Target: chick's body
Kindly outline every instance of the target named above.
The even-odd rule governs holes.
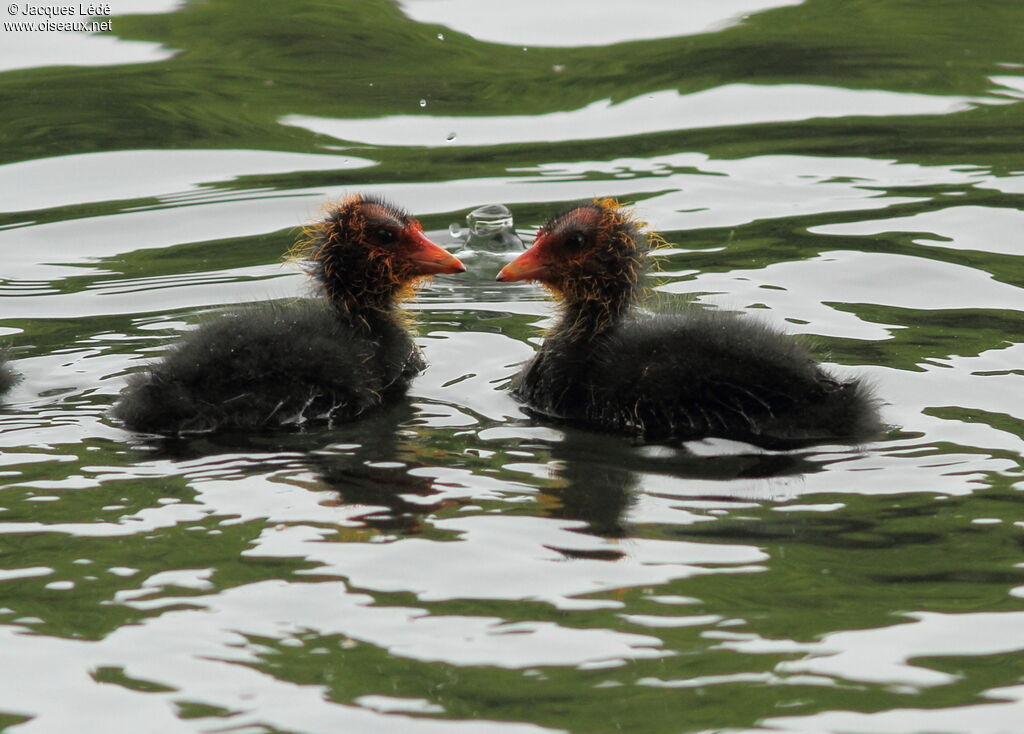
[[[278,304],[260,304],[243,308],[200,326],[168,351],[162,360],[131,379],[113,413],[133,430],[173,434],[229,429],[253,429],[303,424],[309,421],[349,421],[406,389],[409,380],[424,367],[398,303],[416,279],[436,273],[462,271],[461,262],[425,238],[417,222],[395,207],[373,198],[352,196],[330,211],[325,219],[310,227],[298,254],[307,257],[311,273],[323,296]]]
[[[817,363],[800,342],[759,321],[691,307],[676,313],[646,315],[637,310],[648,237],[615,203],[604,201],[571,210],[552,219],[540,232],[532,248],[500,273],[501,280],[534,279],[550,287],[559,301],[560,316],[537,353],[515,379],[512,393],[532,411],[557,419],[653,440],[725,437],[770,444],[774,442],[862,438],[882,428],[870,390],[859,380],[842,381]]]

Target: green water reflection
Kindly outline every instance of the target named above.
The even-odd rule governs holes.
[[[829,668],[829,635],[860,632],[868,650],[878,629],[918,623],[914,614],[961,615],[967,640],[992,615],[1024,615],[1022,440],[1024,420],[1009,396],[1006,409],[958,405],[968,380],[1020,378],[1020,364],[975,369],[963,363],[1022,343],[1024,307],[956,299],[930,304],[823,299],[821,311],[889,330],[886,338],[814,337],[822,352],[838,364],[890,370],[928,396],[923,414],[948,430],[899,430],[866,453],[823,446],[780,455],[741,449],[712,457],[572,431],[543,433],[525,416],[505,416],[501,385],[514,370],[487,376],[487,405],[420,394],[363,424],[308,433],[157,441],[122,434],[105,415],[124,373],[200,318],[209,304],[164,305],[161,277],[273,283],[294,228],[247,234],[184,240],[76,260],[65,251],[43,252],[37,262],[72,267],[47,280],[0,281],[9,309],[29,287],[72,298],[138,278],[138,312],[0,317],[21,370],[75,375],[4,409],[0,549],[0,645],[55,640],[84,674],[65,693],[72,709],[96,690],[125,692],[125,711],[169,710],[185,731],[319,731],[328,729],[259,708],[268,689],[297,712],[308,691],[331,707],[394,711],[395,727],[439,721],[518,722],[569,732],[704,732],[765,727],[778,717],[975,706],[1024,678],[1021,644],[899,658],[875,678],[872,665]],[[45,67],[0,73],[0,165],[93,152],[192,149],[259,150],[338,155],[339,169],[218,176],[176,208],[200,217],[213,196],[277,200],[322,189],[500,179],[509,187],[536,184],[539,165],[699,154],[719,162],[769,156],[861,159],[951,170],[926,181],[888,184],[848,175],[827,181],[893,204],[868,220],[940,212],[955,205],[1020,212],[1020,189],[976,184],[1024,172],[1022,93],[993,80],[1022,74],[1024,3],[818,0],[766,11],[719,32],[598,47],[543,48],[482,42],[446,27],[408,21],[395,3],[207,0],[165,14],[116,17],[116,36],[176,49],[166,61],[111,67]],[[740,110],[734,123],[578,139],[489,145],[380,145],[336,139],[280,120],[295,115],[346,120],[401,115],[504,117],[570,112],[604,99],[620,104],[670,89],[683,95],[735,85],[809,85],[962,99],[962,110],[945,114],[856,115],[772,123]],[[830,235],[813,230],[852,221],[849,208],[824,206],[665,233],[672,250],[652,282],[698,301],[719,291],[692,286],[696,272],[728,279],[847,252],[971,270],[1007,303],[1024,288],[1024,248],[945,248],[912,231]],[[493,335],[524,346],[537,336],[537,309],[478,305],[482,285],[451,282],[421,296],[419,332],[435,354],[445,334]],[[0,233],[109,216],[112,239],[127,212],[176,209],[163,195],[92,201],[85,181],[75,202],[0,213]],[[439,619],[437,638],[486,642],[521,635],[530,653],[437,651],[376,621],[407,611],[409,626]],[[24,653],[9,668],[23,689],[0,699],[0,730],[55,715],[54,695],[20,674]],[[441,568],[404,568],[409,583],[370,580],[350,557],[379,548],[381,566],[414,556],[389,550],[415,541],[425,554],[447,545]],[[535,522],[546,534],[530,546],[512,529],[488,546],[473,536],[479,520]],[[175,653],[201,662],[210,679],[253,672],[249,698],[174,668]],[[567,644],[562,660],[543,644],[552,629],[595,634],[596,660]],[[293,607],[253,608],[252,619],[223,611],[277,582]],[[625,164],[562,175],[600,188],[640,174]],[[519,225],[533,227],[562,202],[559,195],[514,207]],[[124,640],[159,639],[170,631],[181,641],[147,661]],[[626,199],[644,201],[681,190],[653,176]],[[733,176],[675,160],[662,172],[708,180]],[[436,232],[465,215],[454,202],[421,217]],[[758,298],[731,302],[736,309],[770,308],[773,291],[764,285]],[[542,577],[549,570],[586,579],[581,592]],[[356,170],[341,163],[347,155],[376,163]],[[884,394],[898,408],[912,396]]]

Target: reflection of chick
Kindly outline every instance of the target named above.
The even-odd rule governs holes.
[[[540,230],[531,248],[499,272],[500,281],[537,280],[549,288],[560,302],[561,317],[538,352],[517,379],[513,394],[535,412],[554,418],[650,439],[724,437],[763,442],[867,437],[882,428],[869,390],[859,381],[842,382],[825,371],[798,342],[762,324],[724,314],[699,311],[643,317],[635,313],[648,246],[648,234],[613,200],[600,200],[556,215]]]
[[[588,526],[582,532],[608,538],[630,537],[637,532],[630,527],[629,512],[639,497],[646,493],[664,497],[660,490],[650,490],[650,478],[660,476],[675,482],[687,492],[679,499],[708,500],[720,505],[732,502],[746,503],[753,499],[777,499],[775,492],[778,485],[785,486],[808,472],[821,471],[821,465],[810,461],[799,452],[765,453],[752,449],[749,453],[712,455],[697,455],[684,448],[661,447],[652,455],[648,447],[624,442],[616,436],[566,427],[563,438],[549,446],[555,482],[545,488],[541,504],[546,515],[585,522]],[[558,548],[569,557],[615,558],[622,555],[616,550],[582,551]],[[654,483],[666,487],[666,480]]]
[[[310,260],[310,272],[326,298],[246,308],[218,319],[189,334],[158,363],[132,379],[113,412],[133,430],[175,434],[227,428],[250,429],[303,423],[310,420],[348,421],[382,402],[388,395],[404,391],[410,378],[424,366],[405,324],[398,302],[412,293],[412,285],[425,275],[462,272],[461,262],[425,237],[418,222],[388,203],[370,197],[350,196],[307,229],[307,238],[295,253]]]
[[[416,532],[422,527],[423,517],[438,510],[438,503],[426,499],[438,493],[432,477],[415,475],[412,470],[420,466],[419,449],[423,438],[406,425],[415,415],[407,401],[398,401],[355,425],[338,428],[331,437],[336,445],[308,454],[306,461],[322,482],[339,493],[339,502],[348,505],[367,505],[367,512],[357,518],[368,527],[385,532]]]

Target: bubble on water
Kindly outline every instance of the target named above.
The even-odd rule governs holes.
[[[513,225],[512,215],[506,206],[499,204],[489,204],[477,208],[467,215],[467,223],[471,232],[480,235],[491,234]]]
[[[451,237],[458,239],[462,239],[464,235],[463,231],[461,227],[458,222],[454,222],[449,225],[449,233]]]
[[[427,106],[427,102],[426,99],[422,98],[419,101],[419,106],[422,108]]]
[[[468,227],[467,238],[467,246],[486,252],[504,252],[523,249],[523,244],[515,233],[512,212],[503,204],[490,204],[479,207],[468,214],[466,219]]]

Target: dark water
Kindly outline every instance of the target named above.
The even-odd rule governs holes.
[[[4,31],[0,48],[0,335],[24,378],[0,408],[0,726],[14,732],[855,732],[1021,732],[1024,713],[1024,3],[872,0],[598,3],[472,3],[467,0],[255,3],[239,0],[113,1],[112,31],[91,36]],[[404,402],[356,425],[294,433],[158,441],[124,432],[106,414],[129,375],[218,307],[304,294],[302,274],[280,263],[299,226],[330,199],[358,190],[382,194],[410,207],[439,241],[477,205],[507,203],[525,236],[565,202],[609,194],[631,203],[670,243],[651,282],[662,299],[742,312],[808,336],[837,372],[874,381],[893,432],[875,443],[774,452],[722,440],[658,447],[547,425],[525,416],[505,392],[509,378],[534,349],[551,307],[533,285],[493,283],[498,263],[478,259],[465,276],[437,278],[412,304],[429,366]]]

